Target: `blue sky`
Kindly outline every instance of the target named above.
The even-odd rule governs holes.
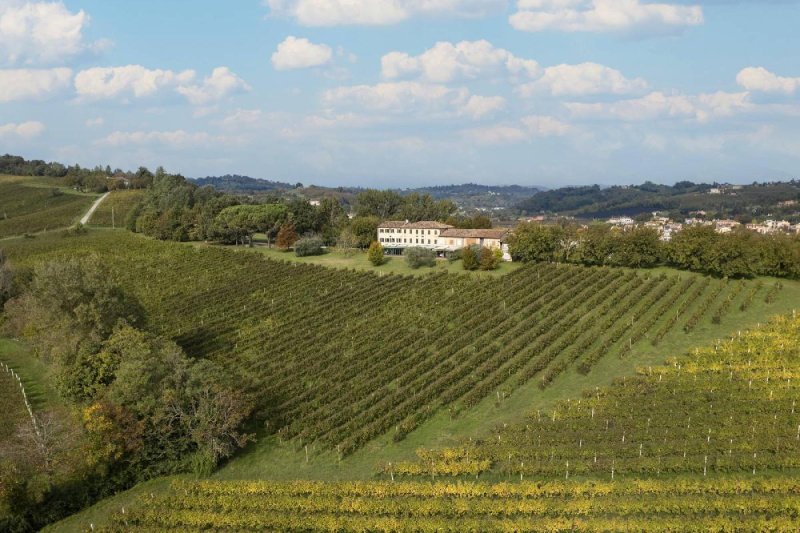
[[[192,177],[230,173],[309,184],[396,187],[469,182],[555,186],[590,183],[674,182],[680,180],[745,182],[800,177],[800,1],[607,0],[323,0],[149,1],[69,0],[62,2],[0,0],[0,151],[61,162],[129,168],[160,165]]]

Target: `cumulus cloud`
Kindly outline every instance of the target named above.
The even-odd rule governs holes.
[[[323,102],[330,107],[353,107],[378,112],[406,115],[440,113],[451,116],[466,116],[476,120],[505,107],[505,100],[501,97],[488,97],[471,94],[467,88],[452,88],[444,85],[410,81],[380,83],[375,85],[361,85],[342,87],[326,91],[323,95]]]
[[[87,119],[85,123],[86,127],[100,127],[104,125],[106,120],[102,117],[94,117],[96,118]]]
[[[489,97],[477,95],[471,95],[459,112],[474,119],[482,118],[503,109],[506,104],[504,97],[497,96]]]
[[[509,144],[528,141],[534,138],[557,137],[566,135],[572,131],[573,127],[550,116],[530,115],[520,119],[519,124],[501,124],[464,130],[462,134],[470,140],[479,144]]]
[[[271,59],[273,66],[276,70],[284,70],[301,69],[321,66],[330,62],[333,54],[332,48],[324,44],[314,44],[306,38],[298,38],[293,36],[289,36],[282,42],[278,46],[276,51],[272,54]]]
[[[399,23],[415,16],[434,16],[451,15],[461,17],[478,17],[505,6],[507,0],[267,0],[263,2],[269,7],[272,14],[293,18],[300,24],[306,26],[369,25],[387,25]]]
[[[536,61],[517,57],[507,50],[496,47],[486,40],[462,41],[457,43],[439,42],[429,49],[417,56],[395,51],[383,56],[381,60],[382,76],[388,79],[393,79],[410,76],[419,76],[426,80],[437,83],[445,83],[458,79],[469,79],[504,74],[529,78],[537,75],[541,69]]]
[[[535,81],[520,85],[517,91],[523,96],[528,97],[540,92],[546,92],[556,96],[574,96],[604,94],[628,94],[640,92],[646,89],[648,85],[646,81],[640,78],[628,79],[619,71],[600,64],[588,62],[574,65],[563,64],[546,68],[541,77]]]
[[[72,79],[72,71],[68,68],[56,68],[52,69],[10,69],[0,70],[0,103],[9,102],[18,100],[43,98],[57,92],[68,88]]]
[[[739,85],[749,91],[760,92],[792,94],[800,88],[800,77],[785,77],[779,76],[762,67],[748,67],[741,70],[738,74],[736,80]]]
[[[128,65],[117,67],[94,67],[78,72],[75,78],[75,88],[78,95],[88,99],[101,99],[121,97],[133,97],[140,98],[154,95],[164,88],[174,87],[193,81],[196,72],[189,70],[179,72],[157,69],[149,69],[139,65]]]
[[[2,0],[0,4],[0,61],[10,64],[37,64],[58,62],[91,48],[104,46],[105,40],[92,45],[85,43],[83,32],[89,21],[89,16],[82,10],[73,13],[61,2],[25,2],[17,0]]]
[[[181,85],[175,90],[184,96],[194,105],[205,105],[211,102],[217,101],[236,93],[250,90],[250,87],[242,79],[232,72],[226,67],[218,67],[213,70],[212,75],[205,78],[201,84],[187,85]]]
[[[135,131],[131,132],[115,131],[95,143],[104,146],[121,147],[132,145],[152,145],[167,146],[175,148],[182,148],[204,146],[226,141],[224,137],[212,136],[205,132],[189,132],[182,130],[172,131]]]
[[[143,98],[153,96],[164,90],[171,89],[187,98],[193,105],[204,105],[223,98],[235,92],[249,89],[248,85],[226,67],[215,68],[210,76],[206,77],[201,83],[194,83],[196,74],[193,70],[177,71],[157,69],[149,69],[140,65],[129,65],[117,67],[96,67],[80,71],[75,78],[75,88],[79,97],[86,99],[104,99],[124,97]]]
[[[644,3],[639,0],[517,0],[518,11],[510,16],[509,21],[512,27],[520,31],[535,32],[550,30],[570,32],[640,32],[667,33],[679,31],[689,26],[703,24],[703,14],[701,6],[660,3]]]
[[[227,128],[234,128],[249,127],[261,123],[264,119],[264,113],[259,109],[238,109],[221,120],[220,124]]]
[[[20,138],[24,140],[29,140],[40,135],[45,130],[45,126],[41,122],[35,121],[26,121],[28,122],[0,124],[0,138]]]
[[[748,98],[748,93],[732,93],[720,92],[695,95],[668,95],[661,92],[653,92],[643,97],[608,103],[569,103],[565,104],[575,117],[582,118],[616,119],[630,122],[661,119],[692,119],[703,122],[713,118],[729,116],[737,112],[749,110],[753,107]]]

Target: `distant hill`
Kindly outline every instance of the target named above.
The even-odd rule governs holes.
[[[633,215],[653,211],[662,211],[685,214],[695,211],[702,211],[721,217],[783,216],[788,217],[796,216],[799,205],[791,202],[800,200],[800,181],[794,180],[786,182],[755,183],[750,185],[700,184],[684,181],[671,186],[646,182],[642,185],[602,187],[598,185],[561,188],[538,193],[516,205],[520,210],[529,215],[547,213],[570,215],[585,218],[602,218],[620,215]]]
[[[540,192],[544,188],[515,185],[497,186],[468,183],[467,184],[423,187],[398,191],[402,194],[413,193],[428,194],[436,200],[448,199],[454,202],[463,209],[478,208],[484,209],[499,208],[513,208],[519,203]]]
[[[197,178],[189,180],[200,186],[211,186],[220,191],[235,192],[257,192],[287,190],[297,188],[293,184],[254,178],[248,176],[234,175],[226,175],[222,176],[212,176],[201,178]]]

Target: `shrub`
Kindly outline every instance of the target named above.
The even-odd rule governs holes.
[[[474,270],[478,269],[479,265],[479,260],[478,255],[473,247],[464,247],[461,252],[462,265],[465,270]]]
[[[296,241],[294,245],[295,254],[299,257],[311,256],[324,254],[323,241],[318,237],[305,237]]]
[[[411,268],[416,269],[422,266],[433,267],[435,264],[436,255],[434,251],[425,248],[417,247],[411,247],[404,250],[403,254],[407,263]]]
[[[480,249],[479,260],[479,269],[487,271],[497,269],[502,259],[502,251],[498,249],[493,250],[489,248],[484,247]]]
[[[371,263],[375,266],[379,266],[384,263],[385,259],[384,254],[384,248],[381,243],[377,241],[373,241],[370,245],[368,252],[368,258]]]

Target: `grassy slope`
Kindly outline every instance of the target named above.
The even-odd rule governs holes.
[[[253,248],[241,247],[229,247],[239,250],[260,253],[271,259],[284,260],[303,263],[308,263],[335,268],[365,270],[384,274],[388,273],[406,275],[423,275],[432,272],[465,273],[460,261],[452,262],[438,259],[435,267],[423,267],[416,269],[410,268],[402,257],[388,257],[383,265],[376,267],[369,262],[366,252],[355,251],[347,254],[340,251],[332,251],[321,256],[297,257],[294,253],[264,246],[257,246]],[[469,272],[474,276],[501,276],[509,273],[522,266],[517,263],[503,262],[497,270],[488,272],[478,271]],[[193,243],[197,246],[208,246],[205,244]]]
[[[90,207],[97,195],[80,193],[68,188],[54,184],[47,178],[10,176],[0,175],[0,238],[29,233],[33,233],[70,226],[80,219],[81,215]]]
[[[770,315],[791,311],[794,304],[800,300],[800,283],[784,281],[784,288],[776,302],[768,306],[763,300],[763,291],[745,313],[733,312],[723,319],[721,328],[713,327],[707,318],[692,334],[685,334],[678,328],[655,349],[645,340],[635,347],[631,356],[624,359],[614,356],[605,357],[588,376],[583,376],[571,370],[563,374],[548,388],[542,391],[533,383],[529,383],[501,402],[489,397],[472,409],[453,420],[446,412],[440,412],[401,442],[395,444],[387,435],[377,439],[366,447],[339,463],[329,454],[310,453],[308,463],[303,450],[296,450],[292,444],[280,444],[271,437],[257,443],[219,472],[216,477],[223,479],[263,478],[268,479],[293,479],[304,478],[325,480],[374,478],[378,463],[413,458],[415,450],[421,446],[431,447],[451,444],[472,436],[485,434],[498,424],[520,421],[526,414],[565,398],[576,397],[583,389],[609,383],[614,377],[632,373],[637,366],[661,362],[669,355],[682,352],[694,345],[707,343],[724,334],[729,334],[765,319]],[[70,524],[85,529],[87,517],[99,520],[116,504],[112,502],[102,502],[86,512],[58,525],[54,530],[70,530]],[[163,483],[156,481],[119,496],[122,505],[136,494],[148,490],[159,491],[164,487]],[[0,353],[7,353],[9,344],[0,345]],[[34,374],[43,370],[32,368]],[[775,280],[764,280],[770,284]]]
[[[141,200],[144,195],[145,190],[117,190],[112,192],[100,205],[94,213],[89,221],[89,225],[97,226],[123,228],[128,215]]]

